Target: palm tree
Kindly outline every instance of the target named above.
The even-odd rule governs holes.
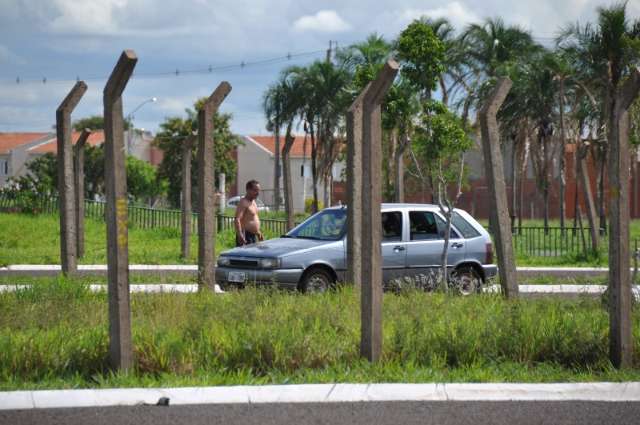
[[[364,42],[353,44],[343,49],[339,49],[336,56],[338,64],[342,67],[347,68],[350,72],[354,73],[358,67],[374,65],[384,64],[391,55],[392,51],[392,47],[390,43],[386,41],[383,37],[374,32],[368,36]]]
[[[283,91],[278,84],[273,84],[268,88],[263,97],[263,107],[267,120],[266,130],[274,132],[275,146],[274,186],[274,198],[275,210],[279,212],[280,206],[280,130],[284,122],[284,117],[282,111],[284,107],[284,102]]]
[[[470,58],[471,66],[475,68],[483,79],[495,77],[505,72],[505,68],[519,59],[527,56],[541,48],[534,43],[530,33],[516,26],[506,26],[502,18],[489,18],[482,24],[470,24],[462,34],[461,39]]]
[[[294,227],[293,193],[292,188],[290,156],[290,152],[295,139],[292,133],[295,120],[298,116],[301,109],[303,96],[301,88],[301,82],[298,77],[299,67],[289,67],[282,71],[276,87],[278,93],[277,98],[281,100],[279,111],[282,123],[286,127],[284,144],[282,151],[283,182],[285,198],[285,209],[287,217],[287,225],[289,229]]]
[[[350,99],[346,89],[350,81],[350,75],[346,67],[340,64],[337,66],[330,62],[317,61],[305,68],[298,68],[294,70],[301,92],[300,116],[306,123],[306,129],[311,139],[311,150],[313,193],[314,198],[313,207],[315,213],[318,209],[318,182],[321,178],[325,184],[325,197],[329,196],[331,183],[331,172],[333,165],[341,151],[338,137],[339,129],[342,124],[343,115]]]
[[[558,40],[559,47],[569,53],[574,62],[574,68],[580,71],[580,78],[585,88],[595,94],[599,94],[604,100],[599,106],[600,123],[597,136],[599,141],[594,152],[599,163],[598,196],[600,215],[600,227],[602,232],[606,227],[604,188],[604,179],[609,135],[614,117],[614,109],[615,95],[622,80],[628,76],[632,66],[640,64],[640,19],[630,23],[626,11],[626,1],[607,8],[598,8],[598,25],[587,24],[583,25],[577,24],[569,26],[563,30]]]

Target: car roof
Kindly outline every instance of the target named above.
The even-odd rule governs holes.
[[[381,203],[381,210],[402,209],[413,209],[430,210],[434,210],[439,211],[440,207],[434,204],[412,203]],[[329,207],[328,209],[334,209],[347,208],[346,204],[341,205]],[[454,210],[458,210],[455,207]]]

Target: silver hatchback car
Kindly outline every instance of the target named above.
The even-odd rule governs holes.
[[[216,281],[224,288],[252,283],[259,284],[272,284],[305,292],[326,290],[337,282],[344,282],[347,265],[346,253],[347,215],[346,206],[327,208],[315,214],[281,237],[229,250],[221,253],[218,259],[216,271]],[[409,284],[429,289],[433,286],[440,269],[446,223],[437,205],[421,204],[382,204],[382,232],[383,282],[386,288],[399,288]],[[457,277],[458,287],[462,293],[472,293],[480,290],[483,283],[497,274],[497,266],[493,264],[493,251],[490,235],[476,220],[463,210],[454,209],[448,257],[449,277]]]

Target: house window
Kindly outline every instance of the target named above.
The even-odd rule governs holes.
[[[0,160],[0,171],[2,174],[3,175],[8,175],[8,161],[4,160]]]

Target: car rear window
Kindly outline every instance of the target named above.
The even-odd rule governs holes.
[[[452,217],[452,223],[462,234],[465,239],[474,238],[480,236],[480,233],[465,219],[458,213],[454,211]]]

